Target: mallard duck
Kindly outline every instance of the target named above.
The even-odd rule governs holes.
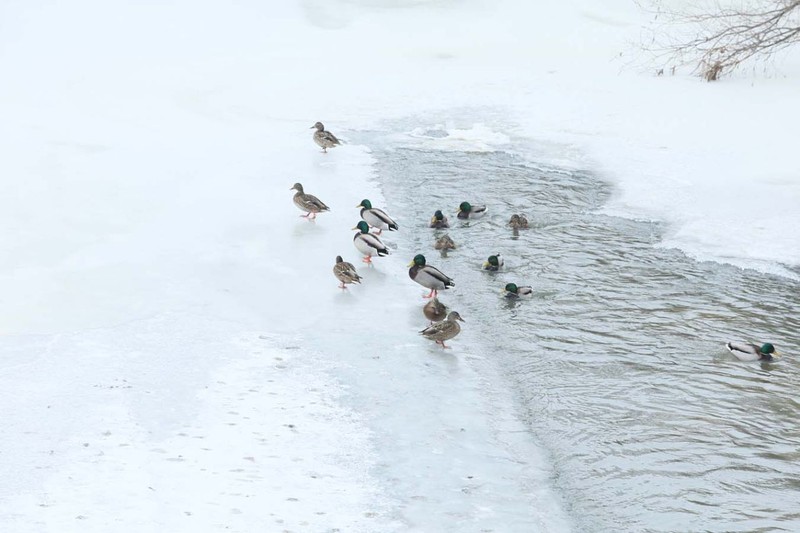
[[[439,301],[438,298],[434,297],[427,302],[423,307],[423,313],[427,319],[431,321],[431,324],[442,321],[446,317],[447,311],[446,306]]]
[[[433,340],[444,348],[449,348],[444,341],[454,338],[460,333],[461,328],[457,321],[464,321],[457,311],[451,311],[445,320],[431,325],[420,332],[424,336],[429,339]]]
[[[532,287],[528,286],[518,286],[513,283],[507,283],[504,289],[505,296],[510,298],[514,298],[524,296],[530,296],[533,292]]]
[[[780,356],[771,343],[765,343],[760,346],[754,343],[738,342],[728,342],[725,347],[738,359],[744,361],[754,361],[758,360],[771,361]]]
[[[430,228],[439,229],[449,228],[449,224],[447,219],[441,210],[436,210],[430,222]]]
[[[341,256],[336,256],[336,262],[333,268],[333,273],[337,279],[341,282],[340,289],[346,289],[346,284],[358,283],[360,284],[362,278],[357,272],[354,266],[350,263],[343,260]]]
[[[514,214],[513,213],[508,224],[511,228],[516,230],[521,229],[529,229],[529,224],[527,219],[524,215]]]
[[[357,207],[362,207],[360,214],[362,219],[377,230],[376,234],[380,235],[385,228],[391,231],[397,230],[399,227],[397,224],[387,213],[380,209],[372,207],[370,200],[364,199]]]
[[[432,266],[426,265],[426,259],[422,254],[417,254],[410,264],[409,277],[416,282],[432,291],[424,298],[436,297],[438,290],[444,290],[455,285],[454,281],[436,268]]]
[[[434,248],[437,250],[447,250],[456,248],[454,241],[446,234],[441,237],[435,241]]]
[[[331,148],[341,144],[334,134],[324,129],[324,125],[320,122],[316,122],[310,129],[316,129],[313,135],[313,139],[315,143],[322,147],[323,152],[327,153],[327,148]]]
[[[328,211],[331,209],[314,195],[304,193],[303,186],[299,183],[295,183],[290,190],[295,190],[297,191],[293,197],[294,204],[300,209],[308,214],[300,216],[311,220],[315,219],[317,213]]]
[[[353,239],[354,245],[365,257],[361,260],[367,263],[371,263],[371,256],[385,256],[389,254],[389,251],[379,237],[370,233],[368,223],[362,220],[352,229],[358,229],[360,233],[356,233]]]
[[[499,254],[489,256],[487,260],[483,264],[483,269],[490,271],[497,271],[504,265],[504,261],[500,254]]]
[[[488,208],[484,205],[477,206],[473,206],[468,202],[462,202],[459,207],[457,215],[458,219],[476,219],[481,217],[486,214]]]

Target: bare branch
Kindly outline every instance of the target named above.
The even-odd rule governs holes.
[[[749,60],[767,60],[783,49],[800,43],[800,0],[756,0],[743,4],[723,6],[718,0],[713,3],[683,10],[665,8],[660,0],[642,0],[638,5],[653,15],[653,22],[650,26],[651,38],[643,48],[653,54],[655,58],[679,65],[693,65],[695,71],[709,81],[717,80],[721,74],[730,72]]]

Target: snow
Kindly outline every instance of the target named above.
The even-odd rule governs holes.
[[[660,77],[622,66],[643,19],[629,2],[566,2],[544,6],[517,0],[490,2],[311,0],[292,2],[82,2],[4,2],[0,7],[0,170],[5,186],[0,199],[0,400],[4,430],[0,438],[0,525],[7,531],[251,531],[255,523],[268,530],[325,531],[568,530],[569,522],[550,489],[547,464],[514,416],[514,402],[483,354],[471,353],[469,325],[444,356],[416,333],[423,325],[418,292],[403,268],[413,254],[404,249],[363,268],[350,241],[359,199],[366,198],[406,223],[380,195],[368,147],[348,143],[323,155],[310,139],[317,119],[346,142],[350,130],[382,126],[386,119],[417,117],[420,127],[397,135],[443,134],[420,142],[434,148],[479,151],[510,149],[523,139],[546,161],[596,172],[617,186],[607,213],[666,221],[671,231],[662,243],[696,257],[794,277],[783,265],[800,265],[800,180],[795,149],[800,119],[796,98],[800,62],[794,53],[768,77],[741,75],[710,85],[684,75]],[[333,208],[313,223],[299,218],[288,189],[297,180]],[[341,294],[329,269],[340,253],[365,275],[365,284]]]

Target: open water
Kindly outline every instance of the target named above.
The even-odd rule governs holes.
[[[408,124],[393,124],[394,133],[362,132],[358,140],[371,147],[389,211],[404,227],[396,236],[403,249],[416,249],[457,282],[456,288],[441,294],[441,300],[461,313],[481,344],[476,350],[495,360],[517,401],[518,413],[553,465],[554,483],[576,528],[581,532],[800,531],[800,362],[800,282],[716,263],[694,261],[677,250],[657,247],[666,228],[658,223],[629,220],[600,214],[614,190],[588,170],[562,169],[540,163],[524,143],[512,141],[502,150],[441,149],[442,128],[415,129],[413,135],[396,135],[397,129],[413,130]],[[738,339],[774,343],[786,357],[775,363],[738,362],[724,349],[724,342]],[[454,217],[458,204],[464,200],[489,206],[489,215],[477,221],[461,222]],[[535,293],[529,300],[509,301],[499,294],[506,282],[533,286]],[[441,209],[450,217],[451,229],[435,231],[426,226],[435,209]],[[532,226],[516,235],[506,225],[511,213],[524,213]],[[503,256],[506,265],[497,274],[480,270],[484,260],[495,252]],[[445,254],[433,250],[434,238],[448,232],[458,248]]]

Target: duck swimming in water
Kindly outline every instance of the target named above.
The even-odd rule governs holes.
[[[324,126],[321,122],[317,122],[309,129],[316,129],[313,135],[314,142],[322,148],[323,152],[327,153],[327,148],[332,148],[340,144],[340,142],[335,135],[330,132],[325,130]]]
[[[378,236],[370,233],[368,223],[362,220],[352,229],[358,229],[360,233],[356,233],[353,239],[354,245],[365,257],[361,260],[367,263],[371,263],[371,256],[385,256],[390,254],[388,249]]]
[[[434,248],[437,250],[441,250],[445,251],[451,249],[455,249],[456,247],[455,242],[446,234],[435,241]]]
[[[460,333],[461,328],[457,321],[465,322],[457,311],[451,311],[445,320],[431,325],[420,332],[424,336],[429,339],[436,341],[436,343],[441,345],[443,349],[449,347],[445,345],[445,341],[453,338]]]
[[[439,290],[444,290],[454,286],[454,280],[450,278],[433,266],[427,265],[424,255],[418,254],[414,258],[410,264],[409,275],[410,278],[424,287],[431,289],[431,291],[425,298],[435,297]]]
[[[360,214],[362,219],[370,225],[378,230],[376,234],[380,235],[385,228],[391,231],[397,230],[399,227],[397,223],[384,211],[380,209],[372,207],[370,200],[364,199],[357,207],[362,207]]]
[[[436,210],[430,222],[430,228],[439,229],[449,228],[449,224],[446,215],[445,217],[441,210]]]
[[[530,296],[533,292],[532,287],[528,286],[518,286],[513,283],[507,283],[504,289],[504,293],[506,297],[511,298],[515,298],[523,296]]]
[[[511,228],[515,230],[524,229],[529,229],[529,224],[527,218],[523,215],[513,214],[510,219],[508,224]]]
[[[478,205],[474,206],[467,202],[462,202],[459,207],[457,215],[458,219],[476,219],[481,217],[486,214],[488,208],[484,205]]]
[[[755,361],[759,360],[766,361],[772,361],[780,356],[771,343],[765,343],[760,346],[754,343],[738,342],[728,342],[725,347],[738,359],[742,361]]]
[[[314,195],[304,193],[303,186],[299,183],[295,183],[290,190],[295,190],[297,191],[293,198],[294,204],[300,209],[307,212],[307,214],[301,216],[310,220],[315,219],[317,213],[331,210],[326,205]]]
[[[483,269],[489,271],[497,271],[505,264],[500,254],[499,254],[489,256],[487,260],[483,264]]]

